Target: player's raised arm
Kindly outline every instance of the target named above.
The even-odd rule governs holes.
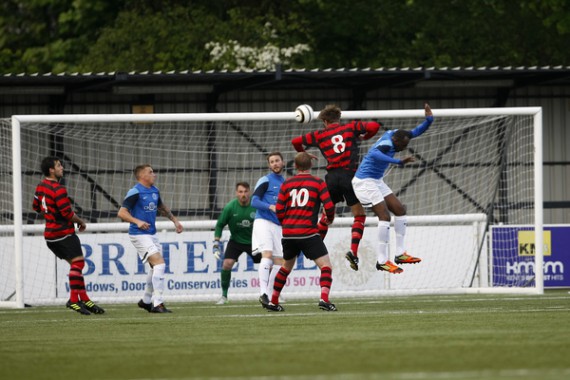
[[[426,118],[424,122],[417,126],[412,130],[410,132],[410,138],[415,138],[427,131],[427,130],[433,122],[434,118],[433,119],[433,114],[431,108],[427,102],[424,105],[425,116]]]

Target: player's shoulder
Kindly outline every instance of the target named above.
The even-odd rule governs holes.
[[[47,180],[49,179],[44,179],[38,183],[37,188],[46,188],[51,189],[53,188],[53,184],[51,183],[56,183],[58,182]]]
[[[321,178],[317,176],[312,175],[312,180],[319,184],[319,186],[325,184],[325,181]]]
[[[392,142],[391,138],[397,130],[398,129],[392,129],[394,130],[389,130],[384,133],[379,139],[377,143],[378,145],[382,145],[391,144]]]
[[[61,193],[66,192],[66,187],[58,181],[54,181],[46,180],[46,186],[50,188],[53,191],[57,193]]]
[[[234,198],[226,204],[225,208],[228,209],[233,209],[239,206],[240,206],[239,202],[237,198]]]
[[[256,188],[257,187],[262,184],[265,183],[269,182],[269,174],[268,174],[259,178],[256,184]]]
[[[141,191],[140,186],[143,186],[139,184],[137,184],[131,188],[127,191],[127,193],[126,197],[130,197],[132,196],[139,195]]]

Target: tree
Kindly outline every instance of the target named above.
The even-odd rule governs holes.
[[[124,1],[120,0],[111,2],[103,0],[4,0],[0,5],[0,71],[5,72],[56,72],[76,69],[76,64],[86,52],[91,42],[97,39],[99,28],[113,21],[117,12],[123,5]]]
[[[264,1],[229,1],[214,2],[193,2],[192,6],[177,4],[160,5],[160,12],[155,9],[156,5],[144,3],[124,10],[119,15],[115,23],[103,30],[99,39],[82,61],[81,67],[86,70],[106,71],[157,70],[193,70],[261,68],[274,69],[276,63],[290,65],[295,63],[296,56],[309,50],[307,45],[295,41],[304,36],[296,31],[301,25],[293,20],[294,13],[288,12],[286,16],[281,16],[280,2]],[[221,2],[226,6],[220,7]]]
[[[208,70],[255,68],[273,68],[278,62],[285,68],[321,68],[503,66],[567,65],[570,59],[567,42],[570,31],[570,2],[563,0],[337,0],[333,1],[317,0],[195,0],[191,2],[180,0],[120,0],[111,2],[103,0],[5,0],[0,5],[0,72],[125,71]]]

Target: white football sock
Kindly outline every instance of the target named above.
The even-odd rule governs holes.
[[[143,302],[149,305],[152,301],[152,297],[154,289],[152,280],[154,271],[151,267],[147,274],[146,281],[145,291],[143,297]]]
[[[402,254],[406,251],[405,248],[404,241],[406,232],[407,222],[407,216],[397,216],[394,218],[395,220],[394,228],[396,236],[396,255],[398,256]]]
[[[266,294],[268,286],[271,269],[273,262],[271,258],[262,258],[259,264],[258,268],[258,272],[260,283],[260,295]]]
[[[154,307],[162,303],[163,303],[164,279],[165,268],[165,264],[158,264],[153,267],[153,272],[152,281],[154,289],[154,294],[153,301]]]
[[[378,263],[382,264],[389,260],[389,236],[390,222],[383,221],[379,221],[378,226],[378,233],[377,257]]]

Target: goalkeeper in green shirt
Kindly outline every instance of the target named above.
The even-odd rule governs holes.
[[[252,237],[253,221],[255,217],[256,209],[250,205],[250,185],[246,182],[240,182],[236,184],[236,198],[228,203],[224,208],[217,221],[214,234],[213,253],[215,257],[219,260],[223,257],[223,261],[221,273],[221,278],[222,296],[216,304],[221,305],[228,303],[228,289],[230,284],[232,268],[242,253],[245,252],[252,257],[254,263],[260,263],[261,255],[252,255]],[[224,253],[222,244],[220,241],[223,228],[227,225],[231,234]]]

